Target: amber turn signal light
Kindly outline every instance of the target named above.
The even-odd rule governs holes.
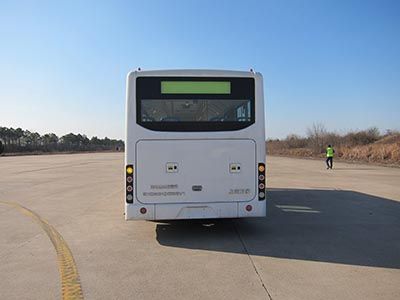
[[[128,174],[130,175],[133,174],[133,167],[129,166],[126,168],[127,175]]]

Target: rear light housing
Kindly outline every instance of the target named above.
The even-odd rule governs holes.
[[[126,190],[125,188],[126,194],[126,203],[133,203],[133,193],[134,187],[133,182],[134,170],[133,165],[127,165],[125,171],[126,169]]]
[[[265,188],[266,179],[266,175],[265,164],[263,163],[259,163],[258,166],[258,197],[259,201],[262,201],[266,199]]]

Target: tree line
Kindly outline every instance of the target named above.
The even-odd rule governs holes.
[[[111,139],[107,137],[103,138],[99,138],[95,136],[89,139],[86,135],[70,133],[59,137],[53,133],[49,133],[41,135],[37,132],[33,132],[19,128],[13,129],[15,128],[0,127],[0,152],[9,153],[32,152],[58,152],[81,151],[119,151],[124,149],[124,142],[121,140]]]

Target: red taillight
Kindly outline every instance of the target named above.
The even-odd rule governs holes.
[[[246,211],[250,212],[252,210],[252,206],[250,205],[248,205],[245,207]]]
[[[141,207],[143,208],[140,208],[140,213],[142,214],[146,214],[147,210],[145,207]]]

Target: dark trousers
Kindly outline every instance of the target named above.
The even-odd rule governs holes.
[[[327,157],[326,162],[328,168],[332,169],[333,165],[333,157]]]

